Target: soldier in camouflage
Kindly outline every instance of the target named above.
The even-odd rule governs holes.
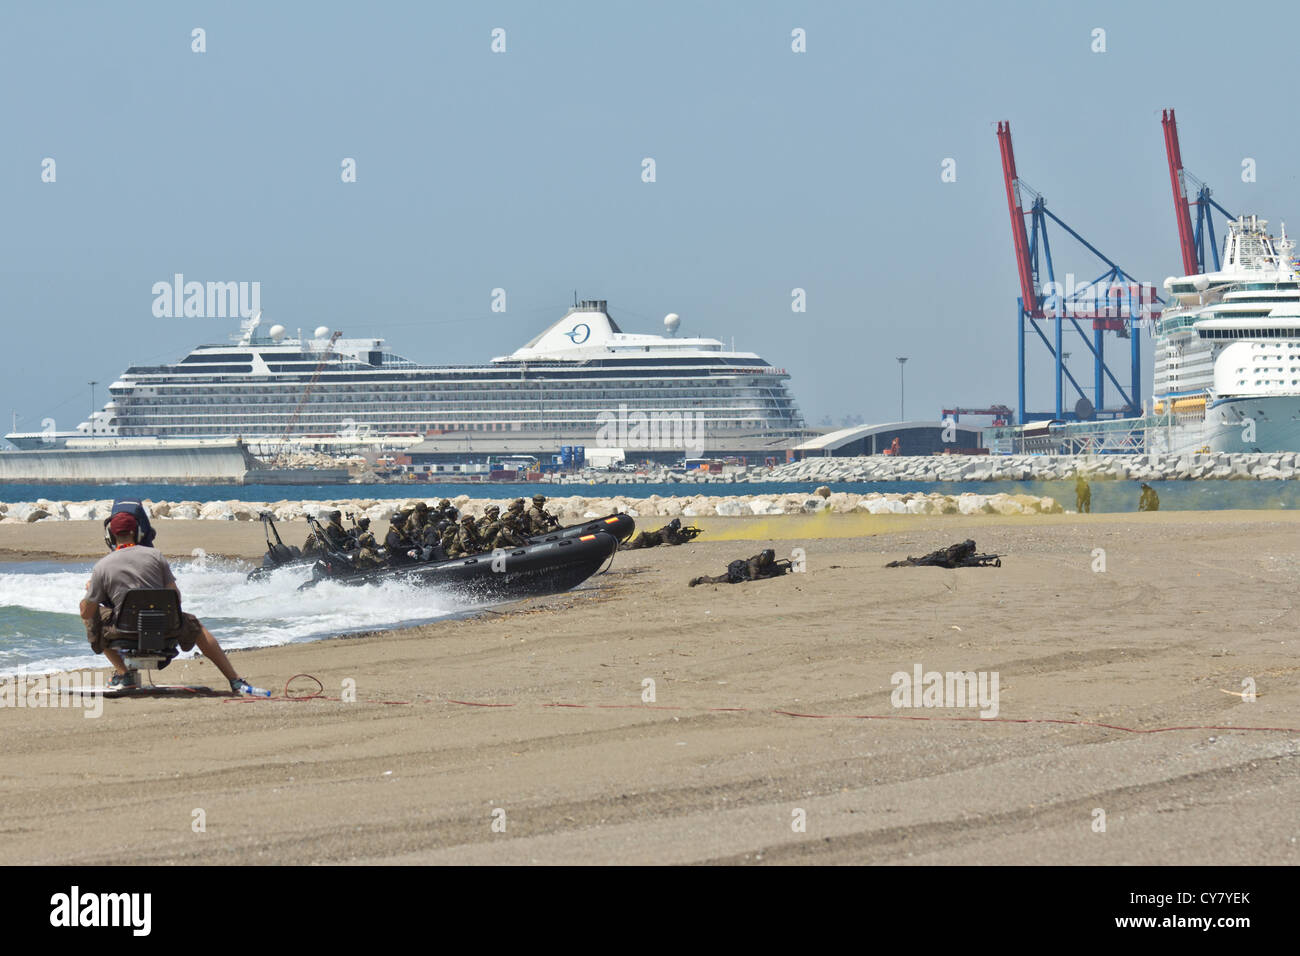
[[[787,560],[776,560],[774,550],[767,549],[748,559],[738,559],[729,563],[726,574],[715,576],[702,576],[692,579],[689,583],[690,587],[710,583],[738,583],[783,575],[791,569],[791,563]]]
[[[405,527],[407,519],[405,513],[397,512],[390,519],[390,527],[386,535],[385,544],[390,563],[397,564],[409,563],[411,559],[408,553],[414,548],[414,544],[408,536]]]
[[[528,546],[528,538],[520,526],[519,520],[512,513],[508,512],[490,527],[488,536],[484,539],[490,548],[510,548]]]
[[[357,552],[356,563],[362,567],[374,567],[382,565],[384,561],[378,552],[379,546],[374,535],[369,529],[370,519],[364,516],[357,521],[357,531],[356,538]]]
[[[477,520],[477,529],[481,536],[488,539],[488,529],[492,527],[495,532],[494,526],[498,524],[500,513],[500,508],[495,505],[491,505],[486,508],[483,516]]]
[[[479,553],[485,550],[484,544],[477,532],[474,518],[466,514],[462,519],[458,529],[450,545],[446,550],[450,558],[457,558]]]
[[[412,539],[418,540],[423,537],[424,530],[430,519],[430,509],[426,502],[420,501],[415,506],[407,522],[408,533]]]
[[[324,530],[328,544],[333,550],[346,552],[352,548],[351,537],[343,526],[342,521],[342,513],[339,509],[328,512],[328,523],[324,526]]]
[[[533,505],[526,515],[526,532],[530,535],[539,535],[558,527],[559,523],[557,518],[546,511],[544,505],[547,499],[542,494],[537,494],[532,499]]]

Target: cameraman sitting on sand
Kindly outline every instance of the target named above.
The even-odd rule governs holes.
[[[109,531],[115,543],[114,550],[95,564],[80,609],[92,651],[104,654],[117,672],[109,684],[110,690],[131,689],[139,686],[139,673],[126,668],[120,655],[105,644],[120,635],[112,626],[116,609],[131,589],[172,589],[180,593],[168,563],[157,549],[137,546],[138,524],[131,513],[121,512],[111,517]],[[252,695],[259,692],[238,676],[216,640],[194,615],[182,612],[182,623],[178,633],[180,650],[189,651],[197,646],[205,657],[213,662],[230,683],[231,690],[237,694]]]

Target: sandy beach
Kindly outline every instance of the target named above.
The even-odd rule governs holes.
[[[921,516],[826,515],[696,519],[706,534],[689,545],[621,554],[610,571],[572,592],[416,628],[231,654],[239,673],[279,694],[293,675],[312,674],[332,699],[354,680],[357,700],[111,699],[98,720],[71,708],[0,708],[0,864],[448,863],[1294,864],[1300,861],[1300,639],[1296,634],[1300,515],[1286,512],[1163,512],[1143,515]],[[994,721],[969,708],[895,708],[891,675],[922,670],[996,673],[1000,694]],[[102,556],[99,521],[0,525],[0,560]],[[261,528],[245,522],[159,521],[159,545],[169,555],[261,556]],[[802,547],[807,571],[771,581],[688,588],[685,582],[770,545],[783,557]],[[882,566],[969,537],[1004,556],[1002,568],[953,570]],[[202,659],[172,665],[166,680],[224,686],[214,666]],[[654,681],[654,704],[642,702],[646,679]],[[1242,698],[1245,678],[1255,682],[1256,700]],[[290,690],[315,689],[299,677]]]

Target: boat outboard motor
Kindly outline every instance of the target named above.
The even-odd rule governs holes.
[[[117,545],[108,529],[109,522],[113,516],[119,513],[129,513],[136,519],[137,529],[134,536],[135,544],[145,547],[152,547],[156,532],[152,527],[147,512],[139,499],[115,499],[109,515],[104,521],[104,538],[109,551],[113,551]]]
[[[337,565],[341,564],[352,568],[356,567],[356,552],[349,552],[340,550],[333,545],[325,530],[317,519],[307,514],[306,519],[315,537],[320,544],[322,557],[317,563]]]
[[[301,557],[301,552],[299,548],[284,544],[275,525],[274,517],[269,511],[262,511],[259,516],[265,528],[268,552],[263,564],[267,566],[275,566]],[[275,541],[270,540],[273,534]]]

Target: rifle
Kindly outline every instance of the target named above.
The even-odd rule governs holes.
[[[701,534],[703,529],[696,526],[687,526],[679,529],[679,533],[684,537],[685,541],[692,541]]]
[[[334,547],[317,518],[311,515],[305,515],[311,529],[312,534],[318,542],[323,554],[336,557],[345,560],[352,567],[356,567],[356,554],[345,551],[341,551]]]
[[[319,522],[317,518],[311,515],[306,515],[305,518],[309,525],[310,532],[323,550],[331,550],[329,544],[329,540]]]

